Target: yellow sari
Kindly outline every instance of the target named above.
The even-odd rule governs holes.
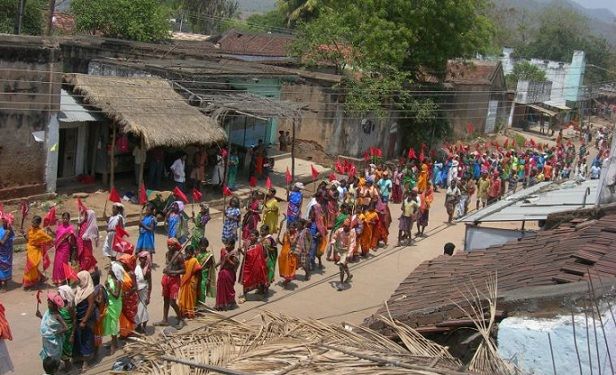
[[[421,164],[421,169],[417,182],[417,186],[418,190],[420,193],[426,190],[427,186],[428,178],[428,167],[426,163]]]
[[[53,241],[52,237],[47,234],[42,228],[29,228],[27,236],[26,261],[23,279],[23,287],[30,287],[36,285],[41,280],[42,276],[39,266],[42,260],[44,270],[51,264],[47,255],[47,249],[52,245]]]
[[[280,254],[278,258],[279,274],[287,281],[291,281],[295,278],[295,274],[297,267],[297,257],[293,253],[291,247],[291,240],[290,236],[287,232],[284,236],[282,248]]]
[[[269,234],[274,234],[278,232],[279,205],[276,198],[272,198],[265,203],[263,213],[263,222],[268,225],[269,229]]]
[[[185,272],[182,276],[178,298],[178,303],[181,313],[184,318],[194,318],[195,314],[197,299],[198,280],[197,275],[201,270],[202,268],[199,262],[195,257],[192,257],[185,261]]]

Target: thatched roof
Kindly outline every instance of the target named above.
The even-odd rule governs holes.
[[[301,105],[278,101],[271,100],[267,98],[254,95],[250,93],[242,92],[236,93],[217,93],[213,95],[202,94],[198,96],[201,101],[201,108],[215,119],[218,120],[223,117],[228,112],[235,112],[263,118],[285,118],[291,120],[300,120],[301,116]]]
[[[99,109],[111,119],[124,127],[124,131],[143,137],[147,149],[158,146],[182,147],[193,144],[205,145],[226,140],[226,133],[213,119],[203,114],[199,109],[188,104],[182,96],[174,91],[170,83],[160,78],[135,78],[109,77],[75,74],[66,76],[66,81],[74,87],[74,92],[83,96],[84,102]]]
[[[135,338],[124,350],[136,366],[132,373],[167,375],[172,374],[205,374],[208,368],[214,373],[233,374],[333,374],[337,375],[390,374],[457,375],[481,373],[468,370],[443,347],[424,338],[419,334],[392,321],[388,323],[396,326],[403,344],[399,344],[369,329],[347,325],[336,325],[314,320],[297,319],[265,312],[261,316],[261,324],[248,324],[211,313],[199,319],[203,326],[193,331],[176,334]]]

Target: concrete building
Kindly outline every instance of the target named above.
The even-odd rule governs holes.
[[[56,183],[56,169],[58,157],[58,147],[59,125],[57,114],[60,106],[61,62],[61,53],[58,45],[47,40],[35,37],[15,36],[4,36],[0,42],[0,67],[2,74],[0,119],[0,200],[55,191]]]

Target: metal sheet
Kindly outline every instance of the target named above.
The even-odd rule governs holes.
[[[544,108],[536,105],[531,105],[533,104],[527,106],[538,111],[546,114],[551,117],[553,117],[557,115],[557,113]]]
[[[486,249],[492,246],[501,245],[514,240],[531,236],[534,236],[536,232],[532,231],[515,230],[509,229],[484,227],[467,224],[466,229],[464,246],[464,250],[468,252],[479,249]]]
[[[471,223],[513,221],[545,220],[549,214],[573,210],[591,206],[596,204],[598,197],[598,180],[589,180],[578,184],[572,181],[561,184],[546,182],[538,184],[528,189],[524,189],[509,197],[478,211],[459,220],[460,222]]]
[[[62,88],[61,93],[61,97],[60,112],[58,116],[60,122],[96,122],[101,121],[103,117],[86,109],[76,101],[74,97]]]

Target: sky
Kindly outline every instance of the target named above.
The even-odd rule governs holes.
[[[575,2],[586,8],[591,9],[597,9],[603,8],[611,10],[616,16],[616,0],[572,0]]]

